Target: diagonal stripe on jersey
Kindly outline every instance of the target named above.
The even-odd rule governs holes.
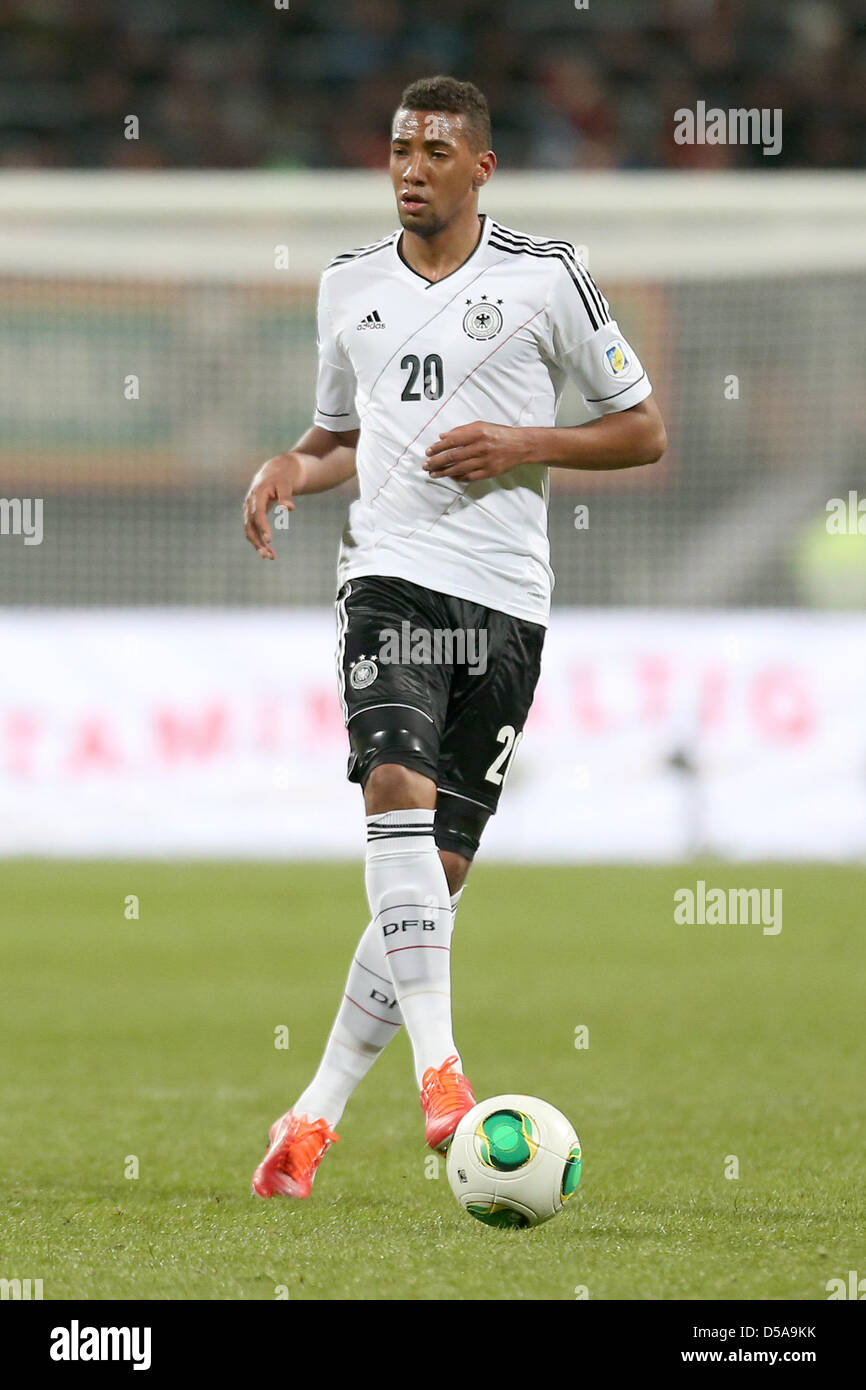
[[[538,309],[523,323],[514,328],[512,332],[498,342],[494,348],[472,368],[454,388],[450,396],[442,402],[417,433],[413,439],[409,441],[392,465],[379,488],[370,501],[374,501],[393,475],[395,470],[417,439],[424,433],[449,402],[478,371],[507,344],[510,339],[541,313],[543,309]],[[458,497],[463,496],[462,489],[457,492]],[[433,523],[435,525],[440,518],[436,517]]]
[[[349,253],[322,276],[317,319],[319,334],[318,423],[323,429],[358,428],[356,462],[359,495],[351,504],[338,565],[338,583],[375,574],[411,581],[545,627],[549,617],[552,575],[547,534],[548,470],[528,463],[471,482],[452,476],[433,477],[425,468],[428,448],[444,435],[477,422],[513,429],[553,427],[567,381],[572,380],[595,415],[631,408],[650,394],[651,386],[636,352],[621,334],[602,293],[567,239],[534,237],[486,218],[471,257],[439,281],[429,281],[399,256],[399,231],[375,246]],[[484,322],[480,314],[485,302],[497,311]]]

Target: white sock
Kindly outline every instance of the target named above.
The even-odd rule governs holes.
[[[416,1078],[420,1090],[424,1072],[431,1066],[440,1067],[448,1056],[458,1055],[453,1037],[451,1016],[450,949],[453,915],[446,876],[433,836],[434,810],[412,809],[367,816],[368,837],[366,867],[366,886],[373,922],[379,930],[399,1005],[412,1045]]]
[[[350,968],[343,997],[316,1074],[292,1108],[296,1114],[307,1114],[311,1119],[325,1118],[331,1128],[335,1128],[353,1091],[387,1045],[398,1033],[403,1020],[397,1000],[381,934],[371,920],[363,933]],[[452,927],[463,888],[450,897]]]
[[[339,1122],[349,1098],[387,1044],[399,1031],[402,1019],[378,929],[370,922],[361,938],[350,968],[343,997],[316,1074],[292,1108],[296,1114],[306,1114],[312,1119],[324,1117],[332,1129]]]

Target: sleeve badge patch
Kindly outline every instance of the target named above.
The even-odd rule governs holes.
[[[629,357],[621,340],[614,340],[604,351],[604,367],[608,374],[615,378],[620,377],[628,368],[630,364]]]

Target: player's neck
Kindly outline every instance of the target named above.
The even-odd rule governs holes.
[[[400,251],[403,258],[413,270],[430,281],[438,281],[453,273],[469,258],[477,246],[482,234],[483,223],[476,207],[455,219],[439,233],[430,238],[423,238],[404,228],[400,243]]]

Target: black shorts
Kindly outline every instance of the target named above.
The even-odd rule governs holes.
[[[488,817],[496,811],[503,784],[517,749],[538,681],[545,627],[396,577],[364,576],[344,583],[337,598],[337,670],[343,713],[350,739],[349,780],[364,785],[374,766],[395,762],[423,773],[437,784],[436,844],[472,858]]]

